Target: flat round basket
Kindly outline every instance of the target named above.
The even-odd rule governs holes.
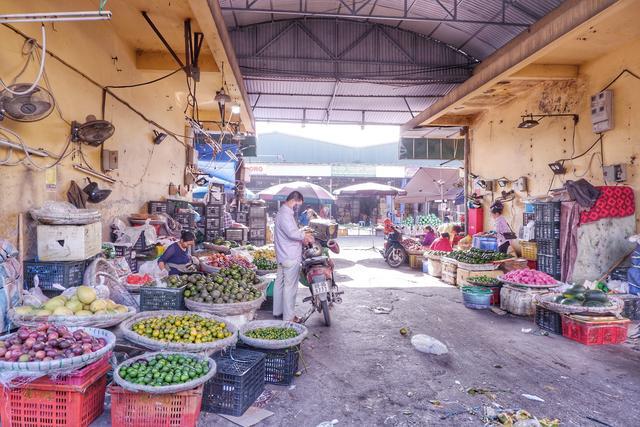
[[[471,264],[465,263],[458,261],[458,267],[464,269],[472,271],[491,271],[496,269],[500,266],[497,264],[490,263],[482,264]]]
[[[565,314],[610,314],[619,315],[624,310],[624,301],[620,298],[609,296],[610,306],[600,307],[589,307],[573,305],[566,305],[552,301],[562,293],[548,293],[541,295],[536,295],[533,302],[555,312]]]
[[[562,285],[564,284],[560,282],[556,282],[556,284],[544,285],[523,284],[521,283],[512,282],[508,280],[504,279],[504,276],[500,276],[496,278],[498,280],[504,284],[512,285],[513,286],[530,288],[537,289],[548,289],[557,287]]]
[[[200,270],[205,273],[213,274],[218,273],[221,269],[222,268],[214,267],[213,267],[206,263],[201,261],[200,264]]]
[[[203,245],[204,248],[214,250],[220,253],[229,254],[231,251],[229,247],[222,245],[217,245],[212,243],[204,242]]]
[[[207,313],[219,316],[230,316],[246,314],[259,309],[265,299],[265,295],[263,291],[260,296],[252,301],[232,303],[221,304],[203,303],[197,302],[187,298],[184,299],[186,305],[189,310],[201,313]]]
[[[49,316],[21,315],[16,314],[14,309],[9,310],[8,315],[12,322],[19,326],[37,326],[43,323],[53,323],[70,327],[81,327],[108,328],[119,324],[123,321],[136,314],[136,309],[132,307],[128,307],[129,311],[125,313],[103,315],[83,316],[73,316],[53,315]]]
[[[458,261],[454,259],[446,257],[442,256],[444,257],[441,257],[441,262],[443,263],[447,263],[452,264],[457,266],[458,265]]]
[[[247,323],[240,328],[239,334],[239,338],[246,344],[256,348],[269,349],[280,349],[287,348],[298,345],[306,338],[308,331],[304,325],[288,321],[272,320],[259,320]],[[251,338],[245,335],[248,331],[268,327],[290,328],[295,329],[298,334],[296,337],[284,340],[272,340]]]
[[[77,327],[69,327],[70,332],[80,329],[85,331],[96,338],[102,338],[106,340],[106,345],[98,351],[69,358],[47,361],[21,362],[14,362],[0,361],[0,371],[11,371],[37,373],[47,374],[51,372],[72,371],[90,364],[100,359],[114,348],[116,341],[116,337],[112,332],[102,329],[86,327],[81,328]],[[13,337],[16,333],[2,337],[3,341]]]
[[[253,287],[260,291],[264,292],[272,281],[271,279],[262,279],[258,284],[254,284]]]
[[[236,343],[238,334],[237,327],[223,318],[212,314],[199,312],[181,311],[161,310],[139,313],[123,322],[120,326],[123,336],[128,340],[151,350],[161,351],[161,350],[193,353],[202,352],[209,352],[221,350]],[[233,334],[229,337],[206,343],[194,344],[165,342],[148,338],[138,334],[131,329],[134,324],[144,319],[152,317],[164,317],[172,315],[176,316],[183,315],[193,315],[193,314],[212,319],[226,324],[226,328]]]
[[[256,272],[257,275],[260,276],[264,276],[270,274],[276,273],[277,271],[277,269],[271,270],[265,270],[257,269]]]
[[[217,367],[215,361],[208,357],[196,354],[176,352],[168,352],[165,351],[161,352],[146,353],[136,357],[128,359],[119,365],[113,371],[113,379],[118,385],[127,390],[135,392],[143,392],[153,394],[167,394],[176,393],[192,389],[200,385],[205,383],[215,375]],[[151,359],[157,355],[161,355],[165,356],[172,355],[178,355],[186,357],[198,359],[200,361],[207,361],[209,365],[209,371],[200,377],[184,383],[165,386],[151,386],[132,383],[122,378],[119,373],[120,369],[142,360],[146,361]]]

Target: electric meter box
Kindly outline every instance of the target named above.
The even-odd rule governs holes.
[[[592,128],[595,133],[601,133],[613,129],[613,92],[610,90],[606,90],[591,96],[591,112]]]

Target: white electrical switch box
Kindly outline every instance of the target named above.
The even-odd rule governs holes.
[[[525,192],[528,190],[527,181],[527,177],[521,176],[523,177],[520,177],[515,181],[514,186],[515,190],[519,192]]]
[[[104,149],[102,152],[102,171],[105,172],[113,170],[118,169],[118,151],[114,150],[108,150]]]
[[[591,112],[592,128],[595,133],[601,133],[613,129],[613,92],[610,90],[606,90],[591,96]]]
[[[604,166],[603,169],[603,174],[606,182],[623,182],[627,180],[627,175],[626,164],[614,164],[616,165]]]

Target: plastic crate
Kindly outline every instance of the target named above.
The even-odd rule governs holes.
[[[560,260],[559,256],[551,255],[543,255],[539,253],[537,257],[537,269],[542,272],[546,273],[555,278],[559,280],[561,275],[561,267]]]
[[[116,427],[196,427],[200,415],[203,391],[203,385],[191,390],[167,394],[152,394],[140,392],[130,392],[113,384],[108,387],[111,395],[111,426]]]
[[[559,223],[561,218],[560,214],[561,212],[561,202],[538,202],[534,203],[534,207],[535,219],[536,223],[540,222],[549,223]]]
[[[560,223],[544,223],[536,222],[534,227],[535,239],[538,240],[560,240]]]
[[[265,375],[264,379],[266,383],[277,385],[290,385],[293,381],[295,374],[298,370],[298,366],[301,350],[299,345],[283,349],[272,350],[253,348],[239,341],[237,348],[244,348],[253,351],[260,352],[265,354]]]
[[[218,218],[209,217],[205,218],[204,223],[205,230],[221,230],[223,225],[223,222],[221,218]]]
[[[109,364],[103,364],[101,360],[93,364],[100,364],[99,369],[92,366],[85,373],[83,382],[76,384],[66,384],[56,383],[45,376],[23,386],[12,388],[2,387],[0,394],[0,417],[2,425],[11,426],[38,427],[85,427],[92,423],[103,412],[107,379],[107,373],[111,368]]]
[[[559,246],[560,242],[558,238],[553,240],[539,240],[535,243],[537,248],[536,253],[538,255],[542,254],[543,255],[552,255],[556,256],[559,255]]]
[[[617,297],[621,298],[624,302],[624,306],[622,314],[625,317],[631,320],[640,320],[640,295],[628,294],[618,294]]]
[[[55,283],[67,288],[82,285],[86,261],[55,261],[51,262],[29,261],[24,261],[23,265],[24,283],[24,289],[31,289],[33,286],[33,278],[37,275],[39,279],[39,287],[45,291],[58,291],[52,287]]]
[[[568,315],[564,315],[562,321],[562,335],[567,338],[577,341],[585,345],[600,345],[619,344],[623,343],[627,340],[628,332],[628,328],[631,321],[627,319],[601,322],[589,322],[575,319]]]
[[[520,241],[520,245],[522,250],[522,257],[528,260],[536,260],[537,258],[537,243],[535,242],[524,241]]]
[[[560,335],[562,334],[562,316],[558,313],[547,309],[541,306],[536,306],[535,319],[535,323],[539,328],[552,333]]]
[[[265,378],[265,353],[243,349],[233,348],[227,351],[218,353],[213,357],[217,365],[217,374],[205,384],[202,403],[203,410],[210,412],[236,416],[240,416],[251,406],[264,390]]]
[[[204,241],[212,242],[213,241],[220,238],[224,238],[224,234],[222,230],[205,230],[204,235]]]
[[[184,303],[184,286],[180,288],[174,288],[151,286],[143,286],[139,288],[140,300],[140,311],[169,310],[186,310],[186,307]]]
[[[180,212],[174,214],[173,218],[181,225],[183,229],[187,229],[191,230],[195,228],[195,217],[193,213],[189,212]]]
[[[168,199],[165,203],[167,204],[167,209],[166,214],[173,217],[174,214],[178,212],[179,209],[188,209],[189,207],[189,202],[181,200]]]
[[[166,214],[167,212],[167,202],[163,201],[149,201],[147,206],[149,215],[150,214],[161,214],[159,213]]]
[[[497,251],[498,247],[497,239],[495,237],[479,236],[475,236],[472,240],[472,247],[479,249]]]
[[[247,240],[248,234],[248,230],[244,228],[229,228],[225,230],[225,232],[226,240],[240,242],[244,242]]]
[[[219,205],[206,205],[204,209],[204,217],[207,218],[221,218],[223,214],[223,207]]]

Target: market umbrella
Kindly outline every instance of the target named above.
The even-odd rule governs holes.
[[[407,191],[388,185],[371,182],[367,182],[344,187],[336,190],[332,193],[337,196],[390,196],[405,195]]]
[[[317,201],[320,203],[331,203],[336,200],[333,195],[322,187],[308,182],[297,181],[295,182],[285,183],[266,188],[258,193],[258,197],[263,200],[275,200],[284,201],[289,194],[294,191],[299,191],[303,196],[306,202]]]

